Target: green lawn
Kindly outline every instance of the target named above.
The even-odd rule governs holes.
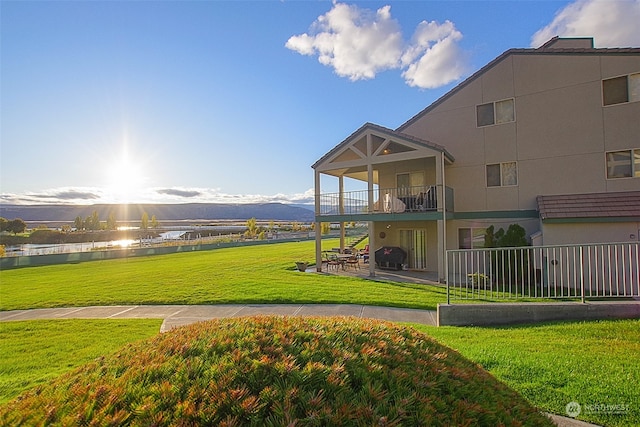
[[[70,306],[126,304],[301,303],[352,303],[432,309],[446,300],[446,292],[442,287],[378,282],[356,278],[302,273],[295,270],[295,260],[313,261],[314,241],[213,250],[208,251],[0,271],[0,310]],[[561,323],[497,328],[469,328],[416,326],[485,368],[540,408],[563,415],[567,403],[576,401],[585,407],[579,418],[607,425],[640,425],[640,364],[640,320],[622,321]],[[160,321],[124,321],[125,327],[112,329],[106,334],[100,321],[68,321],[68,331],[64,332],[56,321],[13,322],[0,323],[0,402],[43,379],[42,374],[50,371],[52,376],[86,362],[87,358],[114,351],[119,345],[158,332]],[[115,341],[80,359],[70,359],[69,355],[87,347],[93,341],[102,341],[108,334]],[[608,414],[598,405],[629,405],[623,415]],[[336,241],[323,242],[327,249],[337,245]],[[135,333],[139,322],[144,331]],[[55,356],[63,363],[54,366]],[[33,350],[45,348],[44,354]]]
[[[428,309],[435,310],[438,303],[447,301],[445,288],[435,286],[389,283],[383,283],[357,278],[297,272],[295,262],[301,260],[311,262],[314,258],[314,241],[299,242],[221,249],[216,250],[114,260],[99,261],[0,271],[0,310],[73,306],[130,304],[209,304],[232,303],[351,303]],[[336,245],[336,241],[322,242],[328,249]]]
[[[162,319],[126,320],[68,320],[47,320],[16,322],[0,322],[0,404],[6,402],[27,389],[47,381],[101,356],[112,353],[128,343],[156,335],[162,323]]]
[[[503,327],[432,327],[421,325],[412,325],[432,336],[444,344],[457,350],[465,357],[477,363],[514,389],[539,408],[556,414],[565,415],[566,405],[571,402],[577,402],[583,407],[579,419],[606,426],[640,426],[640,319],[632,320],[576,322],[569,322]],[[620,408],[620,414],[609,413]]]

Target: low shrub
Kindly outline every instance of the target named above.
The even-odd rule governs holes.
[[[244,425],[269,426],[364,425],[371,426],[412,425],[554,425],[513,391],[473,363],[414,329],[385,322],[350,318],[264,317],[214,320],[184,327],[126,347],[112,356],[100,358],[71,373],[30,391],[0,408],[0,425],[182,425]]]

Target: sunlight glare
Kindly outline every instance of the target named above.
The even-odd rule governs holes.
[[[107,189],[114,201],[121,203],[126,203],[137,202],[136,198],[139,197],[142,192],[145,179],[143,162],[139,161],[132,161],[129,157],[126,147],[121,157],[110,162],[107,166],[107,181],[108,179]]]

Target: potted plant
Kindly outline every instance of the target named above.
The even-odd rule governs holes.
[[[308,266],[308,263],[304,261],[297,261],[296,264],[298,270],[302,272],[305,272]]]
[[[489,278],[485,275],[478,272],[470,274],[467,276],[471,279],[473,287],[476,287],[480,288],[485,287],[487,283]]]

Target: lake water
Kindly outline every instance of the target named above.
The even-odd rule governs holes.
[[[154,238],[88,242],[82,243],[52,244],[26,244],[6,247],[6,256],[26,256],[59,254],[105,250],[114,250],[132,248],[145,247],[170,243],[175,244],[195,244],[213,243],[222,238],[240,239],[240,235],[246,230],[246,226],[223,225],[225,226],[172,227],[172,230],[162,232],[159,237]],[[267,239],[306,238],[310,236],[310,232],[274,232],[265,234]],[[220,232],[215,236],[202,236],[199,232],[214,230]],[[191,238],[187,238],[189,231]]]
[[[135,246],[139,246],[140,242],[132,240],[116,240],[118,241],[100,242],[70,243],[68,244],[25,244],[17,246],[11,246],[6,248],[6,252],[7,256],[20,256],[43,255],[91,251],[96,250],[117,249],[121,249]]]

